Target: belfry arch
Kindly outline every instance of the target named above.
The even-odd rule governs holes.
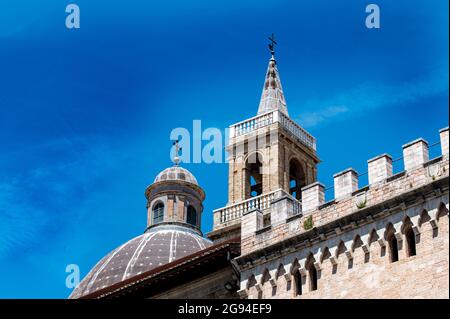
[[[263,157],[258,151],[249,155],[245,161],[244,174],[245,179],[244,180],[244,189],[245,199],[261,195],[263,191]]]
[[[289,192],[292,196],[298,200],[301,200],[301,188],[305,186],[306,186],[306,176],[303,168],[302,165],[298,159],[294,158],[292,158],[289,162],[289,172],[288,170],[289,178]]]

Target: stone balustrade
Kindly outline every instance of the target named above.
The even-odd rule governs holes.
[[[278,122],[279,124],[289,132],[303,144],[316,151],[316,139],[310,134],[293,121],[285,114],[277,110],[274,111],[268,112],[254,117],[238,123],[234,124],[230,127],[230,138],[237,137],[254,131],[258,129]]]

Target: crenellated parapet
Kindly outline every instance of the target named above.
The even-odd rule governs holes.
[[[444,194],[448,191],[449,162],[448,157],[448,128],[440,131],[441,148],[445,153],[435,159],[429,160],[428,155],[428,143],[421,138],[403,146],[403,157],[405,170],[393,175],[392,157],[386,153],[368,160],[368,167],[369,185],[362,188],[358,188],[358,173],[352,169],[348,169],[334,175],[334,183],[335,199],[325,203],[325,187],[319,181],[302,188],[302,202],[297,205],[302,210],[294,212],[290,207],[289,203],[293,201],[289,196],[281,196],[265,211],[270,213],[270,221],[276,221],[268,224],[258,223],[246,224],[245,230],[241,226],[242,256],[305,233],[310,237],[316,234],[319,238],[325,238],[326,234],[319,228],[333,223],[340,225],[349,219],[354,219],[351,224],[345,227],[358,228],[363,221],[357,218],[367,218],[366,223],[380,214],[388,215],[394,212],[427,200],[427,198]],[[261,214],[261,210],[252,211],[251,215]],[[310,219],[311,229],[308,228],[307,219]],[[436,223],[433,217],[431,223]],[[335,231],[339,232],[340,226]]]
[[[448,128],[440,131],[441,156],[430,160],[428,156],[428,143],[421,138],[403,146],[405,170],[394,175],[392,157],[386,153],[368,160],[369,185],[358,189],[358,174],[351,168],[334,175],[335,199],[325,202],[325,186],[317,182],[302,188],[301,211],[294,211],[292,204],[296,200],[287,194],[277,197],[266,211],[271,215],[269,224],[264,224],[262,211],[256,209],[243,215],[241,231],[241,256],[234,260],[241,273],[241,285],[239,295],[243,298],[407,298],[413,297],[436,298],[448,298],[448,270],[449,256],[448,245],[449,175]]]

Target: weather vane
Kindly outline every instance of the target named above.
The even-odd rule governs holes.
[[[174,162],[176,166],[178,166],[180,161],[179,153],[182,149],[183,148],[179,147],[179,140],[175,140],[177,141],[173,142],[173,146],[175,146],[175,155],[173,159],[173,163]]]
[[[271,37],[268,37],[268,38],[271,42],[268,46],[272,56],[273,58],[275,54],[275,45],[277,45],[276,41],[275,40],[274,34],[272,33]]]

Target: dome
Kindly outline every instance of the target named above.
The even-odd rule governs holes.
[[[154,181],[154,183],[164,181],[175,181],[179,180],[187,182],[194,184],[198,186],[198,183],[196,179],[192,173],[185,169],[179,166],[173,166],[168,168],[167,168],[161,172],[157,175]]]
[[[182,227],[175,225],[160,225],[139,236],[132,239],[112,251],[97,263],[94,267],[71,294],[69,298],[78,298],[130,278],[137,275],[199,251],[211,246],[212,242],[200,236],[197,232],[186,227]]]

